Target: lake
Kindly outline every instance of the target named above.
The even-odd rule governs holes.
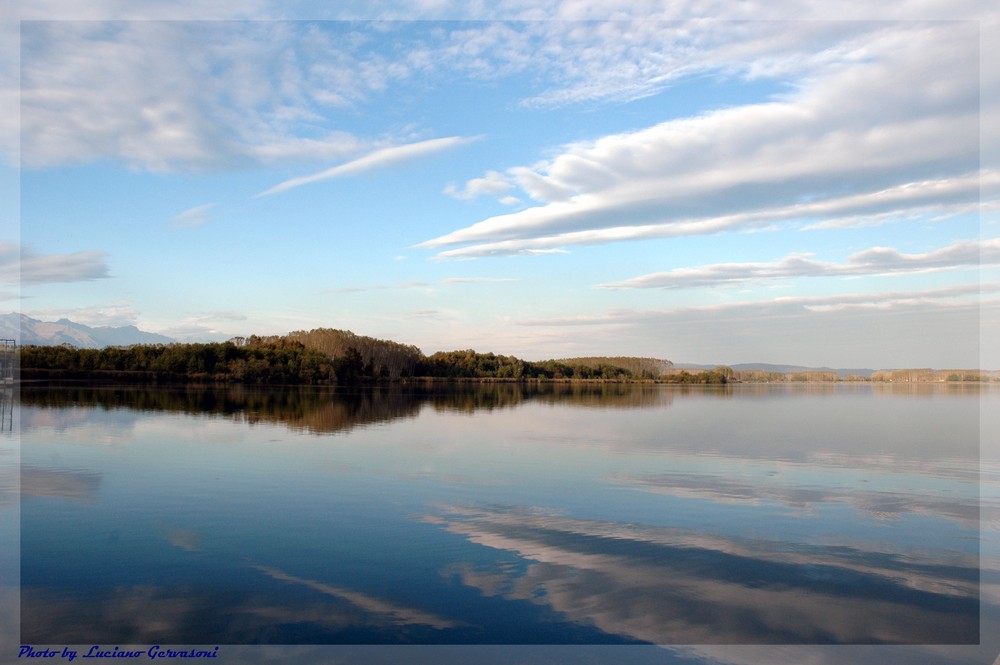
[[[1000,393],[996,386],[831,384],[687,387],[638,384],[450,385],[410,384],[358,390],[26,387],[21,388],[21,643],[40,644],[551,645],[972,645],[980,643],[980,415],[997,413]]]

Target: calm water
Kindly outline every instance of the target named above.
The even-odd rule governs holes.
[[[320,390],[250,391],[24,388],[21,395],[21,639],[22,643],[240,644],[972,644],[980,640],[979,404],[1000,405],[1000,391],[974,386],[736,386],[721,388],[548,386],[538,389],[502,385],[460,389],[403,387],[344,394]]]

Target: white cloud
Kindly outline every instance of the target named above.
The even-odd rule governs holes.
[[[86,281],[110,277],[109,269],[105,261],[106,253],[94,250],[60,254],[40,255],[15,243],[0,241],[0,281],[30,285]]]
[[[882,190],[748,211],[700,218],[694,216],[678,218],[668,223],[637,224],[571,231],[515,239],[473,243],[468,246],[440,251],[436,256],[443,259],[542,253],[570,246],[691,235],[701,235],[729,231],[774,230],[779,221],[794,224],[813,219],[821,219],[825,221],[804,224],[803,229],[842,228],[877,225],[917,218],[938,220],[957,215],[997,209],[1000,200],[979,200],[981,190],[987,196],[986,187],[999,182],[998,172],[993,171],[982,174],[968,174],[949,178],[906,183]],[[525,210],[522,219],[530,221],[531,215],[545,216],[546,211]]]
[[[792,31],[786,23],[764,19],[760,6],[747,13],[723,1],[706,13],[699,7],[654,8],[647,5],[616,3],[614,9],[594,6],[579,12],[581,3],[564,2],[522,9],[537,18],[559,18],[512,24],[497,21],[475,26],[463,25],[445,34],[438,43],[428,43],[422,59],[469,77],[489,80],[528,72],[537,78],[534,92],[519,100],[521,106],[550,108],[571,105],[631,101],[659,93],[684,77],[708,73],[730,77],[786,77],[823,66],[836,59],[846,36],[879,32],[880,25],[855,23],[849,28],[841,21],[824,19],[797,23]],[[519,14],[506,2],[493,15],[499,19]],[[797,6],[793,13],[798,20],[805,18]],[[780,14],[788,5],[773,8]]]
[[[386,62],[375,52],[351,51],[351,39],[338,41],[342,35],[329,36],[305,24],[283,21],[254,22],[137,20],[111,23],[98,21],[27,21],[23,24],[20,86],[21,116],[21,155],[24,166],[36,168],[110,158],[135,168],[159,171],[223,168],[291,159],[339,159],[371,147],[374,143],[338,128],[334,111],[382,93],[394,77],[406,75],[394,63]],[[4,88],[17,87],[16,72],[6,71]],[[336,100],[328,91],[337,90]]]
[[[324,180],[351,175],[374,169],[387,167],[415,159],[475,140],[467,137],[452,136],[379,149],[340,165],[306,176],[289,179],[255,195],[255,198],[268,196],[301,186]]]
[[[603,288],[617,289],[709,287],[755,281],[812,277],[875,275],[886,275],[972,268],[988,265],[1000,265],[1000,238],[991,240],[957,242],[947,247],[921,254],[905,254],[888,247],[875,247],[851,255],[846,263],[838,264],[813,260],[808,254],[791,254],[775,262],[737,263],[722,263],[644,275],[618,282],[598,285]]]
[[[187,1],[168,8],[123,5],[105,0],[84,10],[53,1],[19,13],[25,20],[21,82],[23,157],[26,166],[47,166],[112,157],[136,168],[167,170],[228,166],[281,159],[338,159],[375,146],[375,142],[344,132],[337,124],[337,111],[383,101],[396,85],[417,79],[443,85],[457,78],[492,80],[526,72],[535,78],[535,92],[522,103],[545,106],[630,100],[658,92],[682,77],[707,73],[731,77],[803,77],[869,56],[865,41],[892,32],[877,23],[797,20],[794,31],[781,22],[743,22],[749,18],[763,18],[759,6],[749,13],[720,3],[709,15],[694,7],[652,11],[644,3],[582,10],[578,3],[557,3],[541,10],[512,1],[491,9],[451,5],[435,9],[379,7],[305,12],[304,18],[463,16],[507,19],[542,13],[568,20],[509,23],[496,21],[415,28],[417,22],[325,26],[277,20],[246,22],[176,20],[187,18],[282,18],[286,12],[270,3],[224,4],[201,10]],[[2,93],[16,108],[17,68],[11,61],[4,68]],[[381,48],[373,33],[412,29],[391,48]],[[1,130],[10,153],[16,151],[16,126],[6,123]],[[740,21],[704,20],[700,16],[734,16]],[[581,16],[609,19],[613,21],[579,22]],[[112,26],[100,18],[125,20]],[[805,18],[801,7],[794,8],[796,18]]]
[[[906,183],[875,192],[852,195],[830,200],[796,205],[784,210],[773,210],[773,218],[823,219],[806,225],[805,230],[870,226],[909,217],[924,217],[937,220],[960,214],[983,212],[1000,208],[1000,199],[995,196],[993,188],[1000,186],[1000,171],[986,170],[980,172],[936,180]]]
[[[565,147],[557,157],[535,166],[507,169],[526,194],[542,203],[518,212],[496,216],[422,243],[445,257],[493,255],[630,238],[690,234],[770,225],[776,220],[808,219],[824,221],[844,214],[855,218],[896,211],[973,205],[978,199],[978,43],[966,23],[928,26],[895,26],[848,40],[835,64],[824,63],[796,80],[797,90],[780,100],[722,109]]]
[[[218,93],[199,79],[198,70],[211,59],[206,46],[222,36],[200,34],[188,24],[141,21],[118,24],[79,22],[25,22],[22,30],[21,123],[23,164],[32,167],[84,162],[109,156],[141,169],[168,170],[182,165],[203,167],[221,164],[232,154],[232,132],[220,130],[219,119],[206,112],[217,106]]]
[[[30,2],[10,3],[12,11],[16,9],[19,20],[99,21],[106,20],[140,21],[159,20],[212,20],[260,18],[264,16],[270,3],[266,0],[219,0],[208,5],[198,0],[175,0],[169,4],[147,3],[136,3],[129,0],[90,0],[84,4],[71,0],[31,0]]]
[[[65,0],[14,0],[0,4],[0,95],[0,108],[4,111],[0,116],[0,154],[13,164],[19,164],[19,146],[21,138],[18,109],[20,102],[20,30],[22,21],[123,21],[252,19],[264,17],[269,0],[221,0],[207,5],[199,0],[179,0],[167,3],[130,2],[126,0],[89,0],[85,3]]]

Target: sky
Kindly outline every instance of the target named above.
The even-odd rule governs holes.
[[[848,368],[1000,368],[1000,353],[989,331],[1000,330],[1000,75],[988,52],[1000,15],[986,3],[925,0],[873,11],[863,2],[839,2],[834,16],[807,2],[622,2],[503,2],[327,3],[254,1],[194,3],[50,1],[3,5],[0,59],[0,200],[0,308],[48,321],[66,318],[92,326],[132,325],[188,342],[327,327],[415,345],[425,352],[470,348],[534,360],[598,355],[658,357],[681,363],[779,363]]]

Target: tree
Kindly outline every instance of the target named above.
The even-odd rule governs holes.
[[[345,352],[338,356],[333,362],[332,367],[337,383],[350,383],[358,381],[363,375],[365,364],[360,352],[354,348],[348,348]]]

